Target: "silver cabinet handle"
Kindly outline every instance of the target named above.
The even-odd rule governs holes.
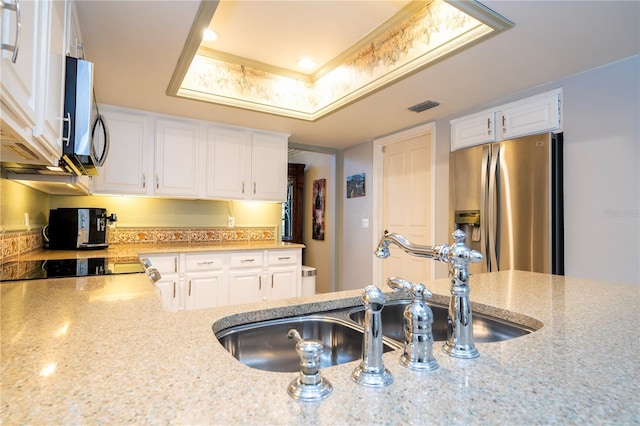
[[[245,183],[243,180],[242,185],[242,194],[246,193],[245,192]]]
[[[491,120],[489,117],[487,120],[487,134],[490,135],[491,135]]]
[[[176,284],[174,280],[173,282],[173,296],[174,300],[176,296]]]
[[[192,284],[192,280],[190,280],[189,283],[188,292],[188,296],[191,296],[191,290]]]
[[[289,260],[292,258],[289,256],[285,256],[287,257],[279,257],[278,260]]]
[[[506,118],[503,114],[502,119],[502,127],[503,133],[505,133],[507,129],[506,128]]]
[[[1,45],[1,49],[10,51],[13,53],[11,61],[12,63],[16,63],[21,42],[21,18],[19,0],[16,0],[14,4],[3,2],[1,7],[15,12],[16,18],[15,42],[13,45],[2,43]]]
[[[159,179],[159,175],[156,175],[156,189],[159,189],[159,184],[160,180]]]
[[[274,274],[272,274],[271,277],[271,287],[273,290],[274,286]]]
[[[254,182],[253,185],[253,194],[256,194],[256,182]]]
[[[259,290],[263,289],[262,288],[262,275],[260,275],[259,278]]]
[[[210,265],[214,263],[214,261],[205,261],[201,262],[197,262],[197,265]]]
[[[143,173],[142,180],[142,188],[146,188],[146,175],[147,174]]]
[[[256,260],[253,258],[249,259],[243,259],[242,258],[241,263],[249,262],[253,262]]]
[[[63,118],[63,127],[65,122],[66,124],[67,122],[67,136],[62,136],[61,139],[65,144],[67,146],[69,145],[71,136],[71,118],[70,113],[67,113],[66,117]]]
[[[178,261],[177,257],[174,257],[174,272],[178,272]]]

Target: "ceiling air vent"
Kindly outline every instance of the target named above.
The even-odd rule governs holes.
[[[418,113],[422,112],[429,109],[439,106],[439,102],[438,102],[431,100],[427,100],[427,101],[417,104],[408,108],[408,110]]]

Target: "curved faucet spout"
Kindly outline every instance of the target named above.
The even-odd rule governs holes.
[[[413,244],[400,234],[386,232],[380,240],[374,254],[379,258],[384,259],[390,257],[389,244],[393,243],[409,254],[418,257],[440,259],[443,253],[443,246],[425,246]]]

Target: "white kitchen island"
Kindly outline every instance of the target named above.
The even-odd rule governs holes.
[[[640,290],[636,287],[532,273],[508,271],[471,276],[470,288],[474,310],[544,326],[528,335],[497,343],[477,344],[481,357],[473,360],[452,359],[436,349],[439,370],[420,374],[399,366],[400,351],[386,353],[383,360],[396,379],[390,387],[379,389],[363,388],[349,378],[358,361],[321,370],[334,386],[334,393],[321,403],[300,403],[287,396],[286,387],[297,373],[272,373],[245,367],[224,350],[214,337],[212,324],[219,328],[239,323],[359,304],[360,290],[228,307],[171,313],[164,310],[152,284],[144,274],[10,282],[1,283],[2,424],[367,424],[632,424],[640,421]],[[450,289],[447,278],[427,283],[438,303],[446,300]]]

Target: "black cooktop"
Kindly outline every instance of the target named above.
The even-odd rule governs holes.
[[[137,260],[130,260],[126,261],[109,259],[104,257],[97,258],[69,259],[34,260],[23,260],[6,262],[0,266],[0,281],[10,281],[54,278],[95,276],[102,275],[139,273],[144,272],[144,266]]]

